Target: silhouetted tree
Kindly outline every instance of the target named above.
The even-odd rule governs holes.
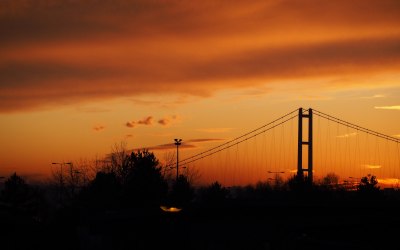
[[[172,188],[170,196],[171,200],[172,203],[177,206],[183,206],[188,205],[189,202],[191,202],[194,196],[194,189],[191,185],[186,176],[182,175],[180,175],[177,180],[174,184]]]
[[[222,186],[219,182],[216,181],[209,186],[201,190],[201,198],[204,203],[213,204],[219,204],[226,200],[226,199],[228,195],[228,190]]]
[[[105,166],[108,169],[104,169],[103,171],[115,173],[115,174],[118,178],[121,184],[125,183],[128,177],[130,170],[131,165],[129,162],[129,156],[128,152],[126,148],[126,142],[121,142],[120,144],[116,144],[112,147],[112,151],[110,155],[110,164]]]
[[[121,190],[121,186],[116,177],[115,173],[98,172],[95,178],[89,185],[81,194],[81,198],[85,199],[85,201],[89,202],[89,205],[102,209],[105,208],[111,208],[117,206],[121,195],[120,196]]]
[[[322,183],[323,185],[328,186],[337,185],[339,181],[339,176],[334,173],[329,173],[323,178]]]
[[[369,174],[366,176],[361,178],[361,180],[358,186],[358,193],[364,198],[379,198],[380,194],[381,195],[379,186],[377,186],[378,182],[376,176]]]
[[[173,168],[174,164],[176,160],[176,155],[174,151],[168,151],[164,153],[163,161],[162,172],[163,178],[167,180],[168,184],[172,184],[176,179],[175,172],[170,170],[174,169]]]
[[[285,188],[285,183],[283,179],[279,174],[275,174],[274,178],[269,178],[268,181],[269,182],[271,181],[273,189],[276,190],[281,190]]]
[[[167,183],[166,182],[162,175],[160,164],[155,155],[147,150],[139,150],[139,151],[131,153],[127,160],[127,176],[124,185],[126,193],[130,199],[138,204],[151,205],[159,205],[163,199],[165,199],[168,189]]]
[[[29,197],[29,186],[28,186],[23,178],[14,173],[5,181],[4,185],[4,189],[2,193],[2,194],[4,201],[8,202],[14,205],[19,205],[27,201]]]

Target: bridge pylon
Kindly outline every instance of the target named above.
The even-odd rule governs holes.
[[[310,183],[314,182],[313,181],[313,128],[312,124],[313,124],[312,120],[313,112],[311,108],[307,110],[299,107],[298,122],[298,160],[297,177],[302,180],[306,180]],[[303,119],[308,119],[308,141],[303,141]],[[308,167],[303,169],[303,145],[308,147],[307,153],[308,151]],[[305,178],[304,172],[308,173],[307,174],[307,178]]]

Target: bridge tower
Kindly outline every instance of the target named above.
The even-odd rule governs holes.
[[[312,124],[313,124],[312,120],[313,112],[311,108],[307,110],[303,109],[304,108],[299,108],[298,121],[298,160],[297,177],[304,180],[304,172],[307,172],[307,179],[311,184],[313,180],[313,129]],[[303,141],[303,119],[308,119],[308,141]],[[303,147],[304,145],[308,147],[308,167],[303,169]]]

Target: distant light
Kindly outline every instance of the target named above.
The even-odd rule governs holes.
[[[160,207],[163,211],[168,212],[174,213],[179,212],[183,209],[181,208],[173,207],[161,206]]]

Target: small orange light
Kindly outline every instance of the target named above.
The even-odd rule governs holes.
[[[183,209],[175,207],[174,207],[160,206],[161,209],[166,212],[179,212]]]

